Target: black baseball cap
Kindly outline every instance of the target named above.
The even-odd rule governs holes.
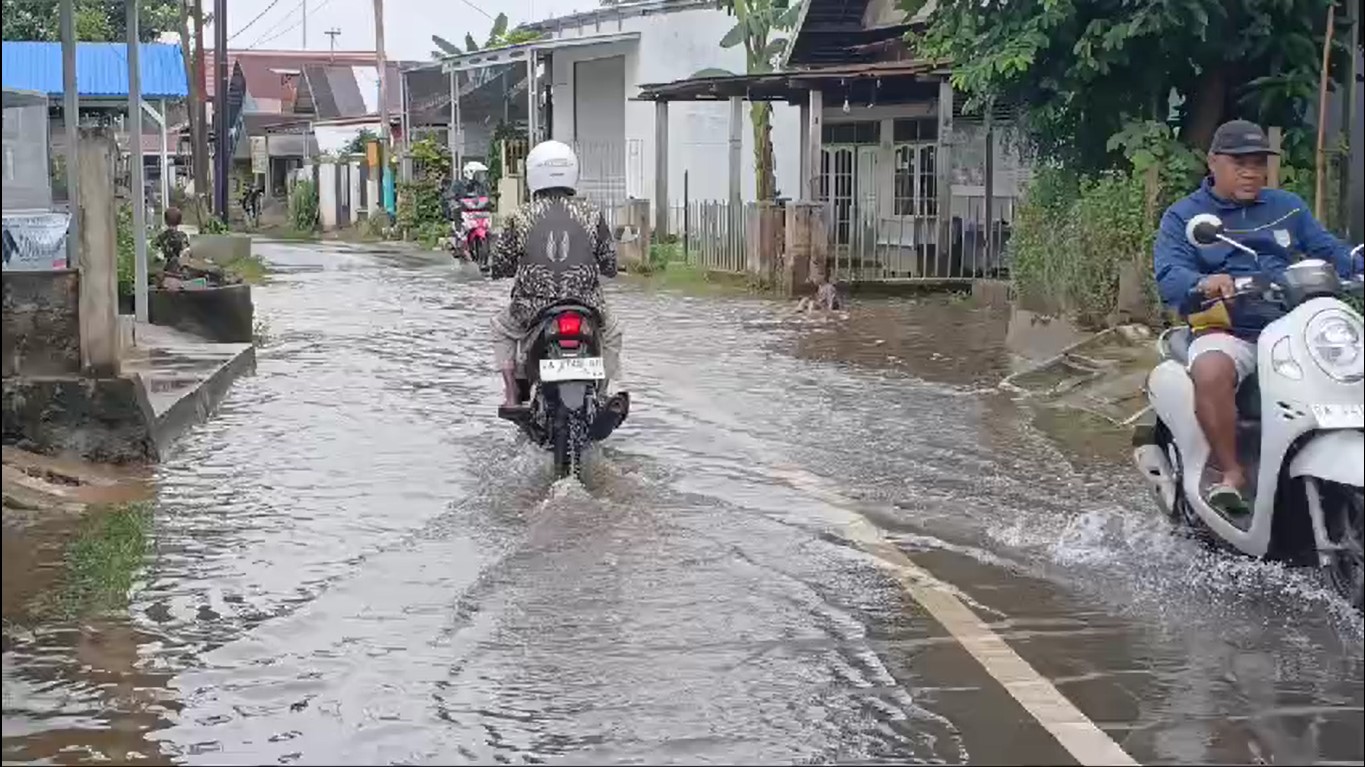
[[[1265,133],[1258,124],[1245,120],[1231,120],[1220,125],[1213,136],[1209,152],[1213,154],[1234,155],[1250,155],[1254,154],[1273,155],[1281,154],[1278,150],[1272,149]]]

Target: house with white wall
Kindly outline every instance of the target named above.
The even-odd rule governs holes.
[[[747,67],[742,47],[721,48],[719,42],[736,21],[711,0],[644,0],[565,16],[524,26],[544,36],[535,42],[446,58],[447,72],[514,64],[533,73],[526,97],[537,101],[528,121],[532,141],[551,138],[575,145],[580,157],[582,193],[607,205],[630,198],[652,199],[655,186],[654,104],[637,100],[641,85],[687,78],[702,70],[719,68],[742,74]],[[678,106],[671,119],[668,156],[670,205],[680,206],[685,195],[691,200],[725,199],[729,193],[729,176],[723,164],[731,143],[730,105],[698,103]],[[778,190],[794,194],[798,170],[798,118],[796,109],[783,104],[774,109],[772,128]],[[752,126],[746,109],[742,134],[743,156],[749,159],[742,173],[742,195],[751,200],[756,186],[752,160]]]
[[[785,147],[796,147],[797,183],[788,187],[794,198],[823,204],[836,273],[842,279],[962,279],[998,271],[1014,207],[1029,170],[1011,139],[1010,110],[997,108],[991,115],[965,113],[950,84],[951,70],[940,62],[917,60],[904,38],[934,10],[934,2],[927,3],[916,18],[909,18],[894,0],[804,0],[781,70],[766,74],[690,78],[646,85],[638,98],[654,102],[657,124],[667,122],[666,131],[674,131],[675,115],[697,105],[764,101],[797,112],[797,137],[779,148],[779,162],[791,156]]]

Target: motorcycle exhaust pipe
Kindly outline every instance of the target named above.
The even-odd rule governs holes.
[[[597,441],[605,440],[617,428],[624,422],[629,412],[629,393],[621,392],[610,398],[604,407],[598,412],[590,429],[590,439]]]

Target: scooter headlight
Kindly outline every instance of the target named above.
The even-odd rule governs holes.
[[[1330,309],[1317,314],[1310,321],[1305,332],[1305,341],[1310,355],[1316,364],[1329,376],[1338,381],[1352,383],[1365,378],[1365,351],[1362,341],[1364,335],[1360,322],[1346,312]]]

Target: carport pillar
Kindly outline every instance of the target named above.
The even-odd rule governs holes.
[[[984,212],[986,237],[985,250],[985,268],[991,268],[996,262],[996,232],[994,224],[994,161],[995,143],[993,117],[994,102],[988,104],[984,118],[985,134],[985,167]]]
[[[669,232],[669,196],[668,183],[669,165],[668,146],[669,140],[668,127],[668,101],[656,100],[655,171],[654,210],[655,218],[654,231],[661,237]]]
[[[744,120],[743,111],[744,101],[742,97],[730,97],[729,146],[729,202],[734,205],[739,205],[742,200],[742,130]]]
[[[819,199],[820,183],[822,163],[822,149],[823,93],[818,86],[811,90],[804,111],[804,118],[802,122],[802,163],[804,171],[802,175],[803,191],[803,199],[815,201]]]
[[[936,166],[937,200],[937,240],[936,253],[937,275],[945,275],[952,263],[952,164],[951,151],[953,124],[954,96],[951,82],[945,77],[939,82],[938,115],[938,134],[935,160]]]
[[[460,164],[464,150],[462,118],[460,99],[458,88],[458,71],[451,71],[449,84],[450,100],[449,131],[447,136],[451,160],[450,177],[452,181],[459,176]]]
[[[539,142],[540,127],[539,102],[539,88],[537,66],[537,57],[535,48],[529,48],[526,53],[527,61],[528,134],[529,145],[533,147]]]
[[[163,211],[170,206],[171,167],[169,161],[169,146],[168,125],[169,113],[167,101],[163,98],[160,102],[160,157],[161,177],[160,181],[161,199],[161,206]]]
[[[808,99],[800,102],[799,107],[799,133],[798,152],[799,160],[798,193],[796,199],[802,201],[811,199],[811,170],[810,156],[807,148],[809,144],[810,128],[810,104]]]

